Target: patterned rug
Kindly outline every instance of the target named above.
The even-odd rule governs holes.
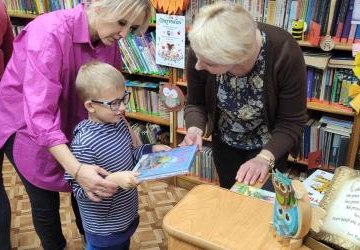
[[[139,194],[139,204],[140,223],[138,228],[131,241],[131,249],[142,249],[146,250],[167,249],[167,239],[162,227],[162,220],[164,216],[188,191],[174,186],[162,181],[154,181],[152,182],[145,182],[138,186]],[[13,249],[42,249],[32,223],[30,202],[23,185],[10,163],[5,158],[3,169],[3,174],[5,186],[7,192],[11,203],[12,212],[11,237]],[[61,193],[61,206],[60,210],[63,232],[68,242],[67,249],[82,249],[82,242],[76,226],[70,200],[69,194]]]

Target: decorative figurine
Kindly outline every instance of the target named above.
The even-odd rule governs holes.
[[[310,228],[317,233],[322,225],[322,220],[325,216],[325,211],[319,207],[311,207],[310,200],[307,191],[303,183],[298,180],[292,180],[277,170],[272,172],[272,180],[275,190],[276,195],[274,203],[273,218],[272,224],[276,234],[279,238],[289,240],[289,249],[296,249],[302,246],[302,238],[309,232]]]
[[[292,22],[292,36],[297,40],[303,40],[304,33],[306,30],[307,26],[304,20],[295,20],[293,21]]]
[[[174,85],[169,84],[171,83],[166,83],[161,87],[159,92],[160,96],[160,100],[163,104],[167,110],[172,112],[175,111],[179,111],[183,108],[184,104],[184,96],[180,88]]]

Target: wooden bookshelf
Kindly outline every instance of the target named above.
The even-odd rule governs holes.
[[[335,105],[324,103],[307,101],[307,108],[311,110],[314,110],[329,113],[336,114],[340,115],[353,117],[355,116],[355,112],[349,108],[340,106],[341,105]]]
[[[140,76],[142,76],[154,78],[168,81],[171,78],[168,76],[163,76],[151,74],[137,73],[131,73],[125,70],[121,70],[121,72],[124,74],[130,74]]]
[[[290,155],[288,157],[288,161],[290,162],[297,163],[302,165],[306,165],[307,167],[308,163],[306,160],[302,160],[295,158]]]
[[[335,45],[334,49],[336,50],[340,50],[351,51],[352,49],[352,44],[340,43],[335,43]],[[298,41],[298,44],[303,47],[308,47],[319,48],[319,46],[317,45],[313,45],[308,41]]]
[[[157,116],[146,114],[138,112],[127,112],[126,115],[127,118],[139,120],[141,121],[153,123],[165,126],[170,126],[170,120],[165,119]]]
[[[176,85],[184,87],[187,87],[187,82],[183,82],[179,81],[175,83],[177,84]]]
[[[18,12],[8,11],[8,14],[10,18],[15,18],[30,19],[35,19],[38,15],[26,13],[22,13]]]

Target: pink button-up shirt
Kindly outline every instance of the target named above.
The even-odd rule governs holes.
[[[64,171],[48,151],[49,147],[69,142],[72,137],[72,131],[76,124],[87,116],[82,102],[77,98],[75,87],[75,79],[80,66],[94,59],[109,63],[117,68],[120,67],[120,53],[117,43],[111,46],[99,44],[96,48],[91,45],[87,18],[84,5],[80,4],[76,8],[69,10],[56,11],[38,17],[23,30],[15,40],[13,55],[4,74],[0,84],[0,148],[12,134],[16,133],[13,152],[16,165],[23,176],[34,185],[44,189],[55,191],[66,191],[70,190],[63,177]]]

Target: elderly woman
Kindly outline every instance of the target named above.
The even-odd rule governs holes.
[[[30,199],[34,225],[44,249],[54,250],[66,248],[66,241],[62,232],[59,211],[59,191],[71,191],[64,179],[64,171],[75,177],[77,181],[84,189],[91,200],[112,196],[118,190],[117,185],[103,178],[109,173],[100,166],[92,165],[80,169],[81,165],[68,148],[67,144],[72,138],[72,131],[77,123],[86,117],[86,111],[82,103],[76,96],[75,81],[78,70],[84,64],[93,60],[98,60],[120,68],[120,54],[117,42],[129,32],[142,32],[146,30],[149,21],[151,6],[149,0],[96,0],[87,5],[81,4],[74,9],[57,11],[39,16],[27,25],[14,41],[14,51],[3,76],[0,87],[0,146],[16,169],[25,187]],[[10,249],[10,240],[7,235],[6,239],[0,237],[0,248]],[[0,203],[8,202],[6,194],[0,192]],[[10,227],[10,215],[0,228]]]
[[[284,167],[289,153],[298,154],[303,128],[306,122],[306,72],[302,52],[297,43],[286,31],[276,27],[254,21],[251,15],[238,4],[221,2],[216,4],[203,7],[194,22],[189,34],[191,49],[188,58],[187,69],[188,87],[187,104],[185,108],[185,121],[188,128],[186,135],[180,145],[198,144],[202,146],[202,137],[206,129],[208,134],[214,135],[212,143],[214,159],[220,182],[221,187],[229,188],[237,181],[252,184],[258,181],[262,182],[271,168],[275,167],[280,168]]]

